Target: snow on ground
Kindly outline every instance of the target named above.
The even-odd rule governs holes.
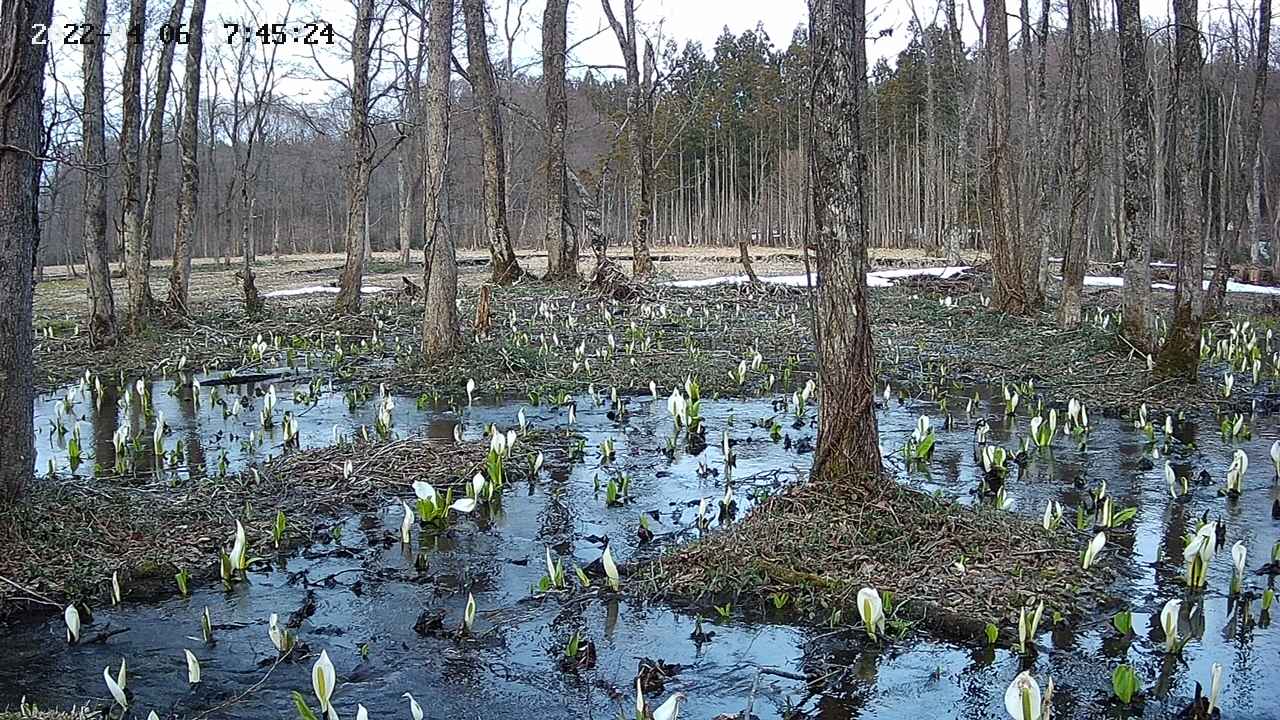
[[[335,295],[339,292],[339,288],[331,286],[308,286],[304,287],[277,290],[266,293],[264,297],[269,298],[290,297],[314,294],[331,294]],[[387,287],[366,285],[361,288],[362,294],[374,294],[388,290]]]
[[[1228,292],[1269,295],[1280,295],[1280,287],[1264,286],[1245,283],[1230,280],[1227,287]],[[1123,287],[1123,278],[1111,276],[1085,276],[1084,281],[1084,286],[1105,287]],[[1171,284],[1158,282],[1152,284],[1153,289],[1171,291],[1175,289]],[[1203,287],[1206,291],[1209,286],[1209,281],[1203,282]]]
[[[882,270],[869,273],[867,277],[868,287],[888,287],[893,285],[893,279],[917,276],[931,276],[947,279],[957,276],[968,270],[970,266],[949,266],[938,268],[915,268]],[[745,275],[735,275],[689,280],[671,281],[663,284],[671,287],[684,288],[695,288],[708,287],[726,284],[741,284],[750,281]],[[805,274],[761,276],[760,281],[764,283],[800,287],[809,285]]]

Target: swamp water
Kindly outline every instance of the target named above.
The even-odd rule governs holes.
[[[94,631],[129,628],[103,643],[67,646],[61,615],[1,627],[0,705],[15,705],[23,697],[44,707],[111,704],[101,669],[129,660],[132,717],[296,718],[290,695],[296,689],[314,705],[309,659],[275,665],[266,619],[274,612],[285,618],[312,597],[315,609],[298,633],[313,654],[326,649],[340,676],[334,704],[349,719],[361,702],[373,718],[410,718],[405,692],[411,692],[431,718],[553,716],[583,718],[633,717],[637,662],[647,657],[682,666],[653,704],[680,690],[689,695],[681,717],[706,719],[750,709],[761,718],[779,718],[794,710],[821,718],[1004,717],[1004,689],[1023,668],[1056,684],[1055,717],[1176,716],[1189,702],[1197,681],[1208,687],[1211,664],[1223,665],[1221,705],[1227,718],[1280,718],[1280,627],[1243,627],[1228,594],[1232,563],[1225,549],[1213,560],[1203,601],[1203,633],[1189,641],[1180,659],[1164,656],[1158,615],[1166,599],[1187,595],[1182,579],[1182,537],[1204,511],[1227,522],[1227,546],[1241,539],[1248,547],[1249,581],[1261,591],[1268,579],[1251,573],[1268,560],[1280,523],[1272,514],[1274,475],[1267,452],[1280,427],[1273,416],[1252,422],[1253,440],[1238,443],[1252,458],[1239,501],[1217,497],[1232,451],[1206,416],[1179,425],[1171,454],[1176,471],[1193,478],[1189,502],[1171,500],[1159,459],[1147,470],[1148,439],[1127,421],[1095,417],[1087,450],[1062,434],[1007,483],[1011,511],[1038,520],[1048,499],[1061,501],[1069,525],[1084,495],[1104,478],[1118,507],[1136,506],[1131,532],[1109,532],[1102,562],[1120,570],[1112,591],[1133,614],[1133,637],[1122,644],[1106,618],[1084,627],[1055,626],[1046,611],[1033,660],[1009,651],[916,638],[868,649],[862,631],[742,619],[702,619],[714,638],[699,644],[690,639],[696,617],[670,608],[588,594],[535,596],[546,545],[571,568],[598,560],[604,535],[622,564],[697,535],[696,510],[702,497],[714,508],[724,492],[723,477],[699,475],[699,464],[721,469],[720,433],[729,430],[737,460],[733,488],[740,518],[755,497],[805,477],[816,426],[810,421],[795,429],[785,411],[777,413],[791,448],[753,422],[776,414],[771,400],[703,400],[709,447],[696,457],[680,449],[671,460],[661,452],[672,429],[664,398],[632,397],[630,419],[619,425],[581,394],[574,431],[586,439],[586,462],[507,485],[497,510],[459,517],[436,539],[415,534],[412,552],[396,542],[401,512],[396,503],[370,521],[355,515],[337,520],[340,532],[260,571],[228,593],[219,585],[198,586],[188,598],[94,608]],[[218,391],[229,403],[247,398],[238,417],[207,401],[193,407],[189,387],[156,382],[150,396],[168,424],[167,449],[183,438],[182,473],[232,472],[282,450],[279,427],[256,446],[243,442],[257,425],[263,385],[223,386]],[[918,399],[879,410],[882,448],[901,481],[970,504],[982,472],[973,459],[973,420],[958,418],[954,431],[939,428],[935,455],[925,470],[905,471],[897,454],[921,414],[939,415],[938,404]],[[375,419],[378,397],[357,399],[277,377],[278,413],[296,412],[302,448],[330,444],[335,424],[346,437]],[[568,418],[562,408],[477,405],[461,413],[419,409],[413,398],[395,398],[395,431],[450,439],[459,420],[467,437],[479,437],[488,422],[512,428],[522,407],[531,427],[564,429]],[[100,411],[85,399],[71,410],[84,421],[84,473],[114,464],[112,435],[127,413],[108,401]],[[67,452],[49,428],[65,392],[38,402],[38,468],[67,468]],[[1127,711],[1110,702],[1111,670],[1125,661],[1143,680],[1145,704]],[[575,632],[596,645],[595,668],[567,674],[557,667],[568,638]],[[610,509],[598,484],[625,470],[633,502]],[[990,440],[1011,449],[1028,430],[1025,412],[1010,424],[994,420]],[[422,611],[443,612],[446,633],[419,635],[413,625]],[[474,639],[456,639],[469,592],[479,606]],[[656,543],[641,547],[635,533],[640,513],[653,511]],[[188,687],[184,648],[201,659],[203,683]],[[608,469],[599,465],[599,444],[612,437],[618,456]],[[200,614],[209,607],[216,645],[200,642]],[[131,423],[149,454],[151,429],[138,414]],[[981,401],[974,415],[1001,416],[1000,403]],[[829,676],[825,688],[812,693],[802,674]],[[420,541],[429,563],[424,572],[413,565]],[[1202,469],[1213,481],[1206,486],[1194,481]],[[517,443],[516,459],[536,450]]]

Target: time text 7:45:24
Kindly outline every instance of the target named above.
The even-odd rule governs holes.
[[[237,23],[224,23],[224,38],[227,44],[237,43],[331,45],[335,44],[335,34],[332,24],[323,22],[308,22],[296,24],[280,23],[255,25],[245,25]],[[76,45],[94,44],[105,41],[113,35],[105,29],[88,23],[67,23],[60,29],[43,24],[33,24],[31,38],[32,44],[43,45],[60,40],[63,44]],[[151,42],[172,43],[184,45],[190,41],[190,31],[185,24],[173,25],[163,24],[149,34],[140,26],[133,26],[124,33],[129,42]]]

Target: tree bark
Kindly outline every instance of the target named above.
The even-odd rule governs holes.
[[[87,43],[83,45],[84,103],[82,124],[84,176],[84,214],[83,237],[86,261],[86,273],[90,305],[89,334],[91,348],[99,349],[115,344],[119,332],[109,266],[110,249],[107,236],[106,183],[108,174],[105,150],[104,103],[104,43]],[[102,28],[106,15],[106,0],[85,0],[85,23]]]
[[[1231,221],[1230,235],[1220,243],[1215,268],[1206,299],[1206,315],[1215,317],[1221,310],[1225,301],[1227,285],[1229,280],[1233,248],[1239,248],[1246,227],[1250,228],[1250,236],[1256,232],[1256,214],[1250,212],[1249,198],[1252,194],[1254,166],[1257,160],[1269,65],[1271,18],[1271,0],[1260,0],[1254,62],[1254,82],[1250,108],[1241,140],[1241,156],[1237,176],[1236,190],[1230,203]]]
[[[169,282],[168,303],[172,311],[185,314],[188,306],[194,224],[198,208],[199,188],[198,141],[199,102],[203,51],[203,22],[206,0],[193,0],[189,24],[190,34],[184,69],[184,108],[178,135],[180,150],[181,176],[178,196],[174,238],[174,247]]]
[[[157,69],[156,83],[145,143],[145,165],[146,171],[144,183],[139,255],[146,259],[148,271],[153,243],[157,198],[157,191],[164,134],[165,109],[171,81],[172,66],[177,44],[175,35],[170,35],[168,40],[161,38],[162,47]],[[186,0],[173,0],[166,26],[171,29],[180,27]],[[148,280],[143,286],[146,292],[149,306],[154,305]]]
[[[485,18],[484,0],[461,0],[466,30],[469,73],[477,104],[476,113],[482,142],[483,174],[483,203],[485,224],[492,264],[492,279],[495,284],[508,285],[520,279],[524,273],[518,262],[511,244],[506,213],[507,198],[504,147],[504,130],[501,117],[496,79],[489,55]]]
[[[812,476],[831,482],[845,481],[853,474],[863,482],[874,481],[882,469],[873,403],[873,356],[866,287],[867,255],[866,158],[862,145],[861,111],[866,95],[865,0],[809,0],[813,87],[812,91],[810,161],[813,174],[812,193],[819,279],[816,325],[821,394],[821,422]]]
[[[398,228],[400,260],[402,266],[408,266],[410,258],[412,241],[412,222],[413,194],[412,190],[413,180],[409,176],[405,155],[410,152],[406,149],[400,151],[397,156],[396,174],[397,178]]]
[[[374,0],[360,0],[357,11],[356,25],[351,48],[353,68],[351,91],[350,125],[347,135],[349,154],[346,182],[348,204],[345,231],[345,264],[339,282],[339,290],[335,305],[339,313],[356,314],[360,309],[362,278],[366,259],[367,238],[366,227],[369,185],[371,170],[371,130],[368,119],[370,86],[369,67],[369,50]]]
[[[1122,120],[1121,153],[1123,168],[1124,205],[1123,226],[1125,254],[1122,297],[1122,328],[1130,343],[1143,352],[1151,353],[1155,348],[1150,308],[1151,302],[1151,165],[1152,161],[1151,88],[1146,65],[1146,37],[1142,26],[1139,0],[1116,0],[1117,35],[1122,85],[1121,114]]]
[[[1062,291],[1057,316],[1058,327],[1073,328],[1080,324],[1083,283],[1088,257],[1094,154],[1094,138],[1091,127],[1093,114],[1091,82],[1092,43],[1091,32],[1091,0],[1070,0],[1068,7],[1068,28],[1071,78],[1069,154],[1070,160],[1070,184],[1068,229],[1062,266]]]
[[[568,0],[548,0],[544,14],[542,31],[543,53],[543,77],[546,113],[545,141],[547,149],[545,211],[545,242],[548,254],[548,270],[546,279],[560,281],[578,279],[578,247],[576,237],[568,226],[568,211],[565,151],[565,140],[568,117],[568,105],[565,85]]]
[[[1004,0],[984,0],[986,35],[986,52],[990,84],[987,95],[988,109],[986,158],[988,207],[991,230],[990,247],[993,271],[993,304],[999,311],[1018,315],[1027,314],[1029,306],[1025,285],[1025,255],[1015,234],[1018,227],[1018,207],[1009,151],[1010,121],[1010,77],[1007,19]]]
[[[1177,263],[1173,315],[1167,338],[1157,358],[1156,370],[1161,376],[1196,381],[1198,372],[1202,311],[1200,306],[1203,278],[1203,199],[1201,193],[1201,154],[1198,140],[1203,117],[1202,60],[1200,49],[1197,0],[1173,0],[1175,30],[1173,79],[1168,111],[1171,175],[1171,208],[1172,250]]]
[[[428,71],[423,112],[424,131],[423,136],[424,310],[422,341],[422,354],[429,358],[441,357],[462,344],[457,307],[457,269],[454,243],[442,218],[442,194],[447,163],[450,110],[449,82],[454,10],[454,0],[432,0],[429,19],[429,34],[426,47]]]
[[[121,210],[126,282],[126,319],[130,333],[140,333],[146,326],[152,301],[148,278],[149,258],[143,246],[141,183],[141,114],[142,72],[147,6],[146,0],[130,0],[129,24],[131,35],[127,43],[122,82],[123,109],[120,133],[120,152],[122,177]]]
[[[602,0],[602,6],[623,54],[628,92],[626,117],[631,170],[629,181],[629,192],[634,208],[631,237],[633,256],[633,276],[643,277],[653,273],[654,267],[649,250],[649,233],[652,221],[653,203],[652,97],[655,68],[654,52],[651,44],[646,41],[642,77],[635,23],[634,0],[623,0],[625,26],[616,19],[610,0]]]
[[[50,24],[53,0],[5,0],[0,18],[0,79],[0,269],[0,302],[5,309],[0,315],[0,428],[0,507],[8,506],[20,495],[27,480],[32,476],[35,461],[34,440],[34,374],[32,321],[33,303],[33,263],[40,236],[37,185],[40,172],[44,132],[42,105],[47,46],[31,43],[32,24]]]

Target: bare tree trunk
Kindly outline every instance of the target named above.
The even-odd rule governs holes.
[[[632,224],[633,276],[638,277],[649,275],[654,271],[648,244],[653,208],[652,88],[655,66],[652,44],[646,42],[642,77],[635,23],[634,0],[623,0],[625,26],[616,19],[610,0],[602,0],[602,6],[623,54],[628,92],[626,117],[631,168],[629,188],[635,214]]]
[[[1091,125],[1094,109],[1091,97],[1091,69],[1092,55],[1091,0],[1070,0],[1068,7],[1068,30],[1071,56],[1070,61],[1071,79],[1069,156],[1071,162],[1068,230],[1062,266],[1062,293],[1057,315],[1058,326],[1071,329],[1080,324],[1083,283],[1088,257],[1094,154],[1094,138]]]
[[[411,190],[413,183],[406,168],[407,164],[405,155],[409,153],[408,149],[403,149],[398,153],[396,169],[397,177],[398,228],[400,260],[402,266],[407,266],[410,260],[412,232],[412,212],[413,194]]]
[[[457,280],[456,251],[449,232],[442,218],[441,200],[447,163],[450,110],[449,84],[454,10],[454,0],[431,0],[427,52],[428,75],[423,116],[425,127],[423,138],[424,307],[422,354],[430,358],[440,357],[462,344],[457,308]]]
[[[1249,113],[1241,140],[1241,154],[1237,177],[1237,187],[1230,204],[1231,229],[1229,239],[1225,237],[1219,246],[1215,269],[1205,301],[1205,314],[1211,316],[1217,315],[1224,305],[1230,272],[1233,247],[1239,247],[1244,229],[1249,226],[1251,233],[1257,230],[1253,220],[1257,216],[1251,213],[1249,198],[1252,194],[1252,176],[1257,159],[1269,64],[1271,20],[1271,0],[1260,0],[1254,63],[1254,84]]]
[[[1173,316],[1168,335],[1157,359],[1157,373],[1193,382],[1197,379],[1202,315],[1200,305],[1203,277],[1203,199],[1201,195],[1201,167],[1198,137],[1203,118],[1202,60],[1198,22],[1198,0],[1173,0],[1175,30],[1173,82],[1168,113],[1171,173],[1173,253],[1177,262]]]
[[[867,257],[866,158],[862,146],[861,112],[866,93],[865,0],[809,0],[813,84],[811,118],[813,133],[810,150],[817,264],[820,281],[815,320],[821,384],[821,422],[812,476],[830,482],[847,481],[852,474],[861,482],[878,482],[881,465],[873,403],[873,358],[866,285]]]
[[[126,317],[129,331],[134,334],[145,328],[152,303],[148,277],[149,259],[142,244],[141,161],[141,114],[142,68],[144,56],[143,38],[146,33],[138,33],[127,42],[122,84],[123,110],[120,133],[120,153],[122,169],[121,210],[127,292]],[[146,16],[146,0],[130,0],[129,28],[145,28]]]
[[[5,309],[0,315],[0,428],[0,507],[8,506],[19,497],[34,468],[34,375],[32,318],[33,296],[33,261],[39,241],[38,188],[44,133],[41,111],[47,46],[31,44],[29,35],[32,24],[50,24],[53,0],[5,0],[0,20],[0,73],[0,165],[0,303]]]
[[[83,47],[84,103],[82,126],[85,173],[84,182],[84,218],[83,235],[90,306],[89,333],[91,347],[102,348],[115,343],[119,332],[116,318],[109,263],[110,249],[107,236],[106,185],[108,172],[105,151],[104,98],[104,43],[85,43]],[[102,28],[106,13],[106,0],[85,0],[85,23]]]
[[[1146,66],[1146,37],[1142,26],[1139,0],[1116,0],[1116,10],[1119,59],[1123,87],[1121,105],[1122,131],[1120,153],[1123,159],[1124,207],[1123,225],[1125,254],[1122,299],[1122,326],[1128,341],[1141,351],[1149,353],[1155,349],[1151,316],[1151,233],[1150,224],[1152,208],[1151,185],[1152,143],[1151,114],[1151,88]]]
[[[148,271],[153,242],[159,175],[164,134],[165,109],[171,81],[172,66],[177,43],[175,37],[169,36],[168,41],[161,37],[162,48],[158,66],[152,107],[145,142],[145,175],[143,197],[140,248],[139,255],[146,259]],[[181,27],[181,21],[186,0],[173,0],[166,27],[171,28]],[[148,280],[144,285],[148,304],[155,305]]]
[[[336,310],[341,313],[355,314],[360,309],[362,278],[366,260],[367,238],[366,227],[369,184],[371,171],[371,129],[368,122],[370,85],[369,68],[369,50],[374,0],[359,0],[356,25],[352,40],[352,101],[348,133],[349,165],[347,169],[346,187],[348,204],[345,231],[345,265],[339,281],[339,292],[336,299]]]
[[[1007,18],[1003,0],[984,0],[986,32],[986,51],[990,85],[988,93],[987,189],[991,230],[989,247],[992,255],[994,306],[1002,312],[1019,315],[1028,313],[1029,307],[1025,284],[1025,255],[1016,234],[1018,226],[1018,205],[1011,166],[1009,143],[1010,127],[1010,78]]]
[[[168,303],[172,311],[185,314],[188,306],[194,224],[198,208],[199,189],[198,140],[199,102],[203,48],[203,22],[206,0],[193,0],[189,25],[191,34],[184,67],[184,109],[178,135],[180,150],[181,176],[177,205],[173,253],[169,283]]]
[[[467,39],[469,74],[477,104],[476,111],[482,143],[483,169],[483,202],[485,223],[492,263],[492,279],[495,284],[508,285],[520,279],[524,273],[518,262],[511,244],[506,214],[506,174],[504,152],[504,131],[501,118],[496,80],[488,49],[483,0],[461,0]]]
[[[565,85],[568,0],[548,0],[544,14],[542,31],[543,51],[543,81],[545,85],[547,169],[545,204],[545,241],[548,253],[548,280],[577,280],[578,240],[567,223],[567,186],[565,152],[565,138],[568,119],[568,105]]]

